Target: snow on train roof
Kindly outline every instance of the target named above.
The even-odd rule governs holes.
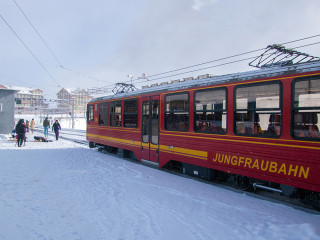
[[[167,92],[177,90],[186,89],[194,87],[200,87],[209,85],[220,84],[229,82],[240,81],[277,76],[284,75],[299,73],[316,71],[320,71],[320,61],[313,61],[311,62],[301,63],[285,66],[278,66],[263,68],[256,70],[238,73],[229,74],[218,76],[210,76],[203,78],[191,78],[184,81],[178,81],[173,83],[169,83],[165,85],[159,85],[133,91],[125,93],[119,93],[119,94],[100,97],[95,98],[90,101],[90,103],[93,102],[121,98],[134,96],[144,94],[159,92]]]

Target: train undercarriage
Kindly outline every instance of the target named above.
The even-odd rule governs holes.
[[[199,166],[179,162],[175,161],[170,161],[165,167],[193,177],[203,179],[207,181],[218,182],[232,187],[243,191],[258,193],[264,192],[265,193],[272,193],[276,199],[277,194],[281,198],[285,197],[292,200],[299,200],[303,206],[309,206],[319,211],[320,211],[320,193],[315,192],[294,187],[253,178],[248,177],[240,175],[228,173],[222,171],[206,168]],[[262,194],[266,195],[270,196],[270,194]]]
[[[221,171],[172,160],[170,160],[163,168],[169,171],[187,175],[197,179],[201,179],[207,182],[213,182],[229,186],[238,189],[242,191],[251,192],[264,195],[273,198],[281,200],[286,199],[292,202],[297,201],[293,204],[297,205],[297,202],[301,203],[301,207],[311,207],[316,210],[320,211],[320,193],[303,189],[290,186],[257,179],[235,174],[228,173]],[[138,161],[137,158],[133,152],[125,149],[121,149],[116,147],[93,143],[94,142],[89,142],[89,148],[98,148],[99,151],[105,151],[109,153],[116,154],[124,158],[127,158]]]

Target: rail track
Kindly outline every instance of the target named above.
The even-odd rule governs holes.
[[[85,140],[86,136],[86,131],[84,130],[68,129],[64,129],[60,132],[59,137],[61,139],[72,141],[83,145],[88,145],[88,141]],[[35,132],[41,133],[41,136],[43,136],[43,129],[36,127],[35,130]],[[50,131],[48,132],[49,136],[55,138],[55,136],[54,132]]]

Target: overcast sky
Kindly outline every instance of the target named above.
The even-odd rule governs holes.
[[[319,34],[320,11],[320,0],[314,0],[160,0],[124,0],[120,1],[98,0],[1,0],[0,5],[0,50],[0,84],[38,88],[44,91],[47,98],[56,98],[56,94],[62,87],[71,88],[89,88],[106,86],[131,80],[126,76],[130,74],[137,78],[144,73],[148,76],[262,48],[270,44],[287,42]],[[187,74],[189,77],[207,73],[215,75],[249,70],[248,61],[220,68],[213,68]],[[320,44],[296,49],[320,57]],[[17,3],[51,49],[56,58],[49,51],[19,9]],[[320,37],[285,45],[289,47],[296,47],[320,41]],[[185,75],[157,80],[161,82],[186,77]],[[42,65],[38,63],[26,48],[26,45]],[[212,66],[219,63],[211,63],[197,68]],[[151,84],[150,82],[141,84],[136,86]],[[241,58],[227,60],[232,61]]]

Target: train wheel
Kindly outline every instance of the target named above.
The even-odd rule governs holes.
[[[89,148],[95,148],[96,146],[97,145],[93,142],[89,142]]]
[[[297,188],[290,186],[281,184],[280,186],[280,190],[281,189],[283,194],[288,197],[295,196],[293,195],[297,192]]]
[[[301,201],[306,204],[310,206],[319,211],[320,211],[320,193],[312,192],[308,195],[302,200]]]
[[[228,182],[234,186],[235,187],[241,190],[245,191],[249,191],[252,187],[252,183],[250,179],[250,178],[244,176],[238,175],[231,175],[229,178]]]
[[[245,191],[249,191],[252,187],[252,183],[250,179],[250,178],[243,176],[238,175],[237,178],[237,187],[242,190]]]
[[[225,182],[228,180],[229,176],[229,174],[218,170],[212,170],[211,172],[212,178],[214,181]]]
[[[106,146],[106,150],[110,153],[115,153],[115,155],[118,151],[118,148],[110,146]]]
[[[310,195],[311,205],[313,208],[319,211],[320,211],[320,194],[318,193],[314,193]]]

